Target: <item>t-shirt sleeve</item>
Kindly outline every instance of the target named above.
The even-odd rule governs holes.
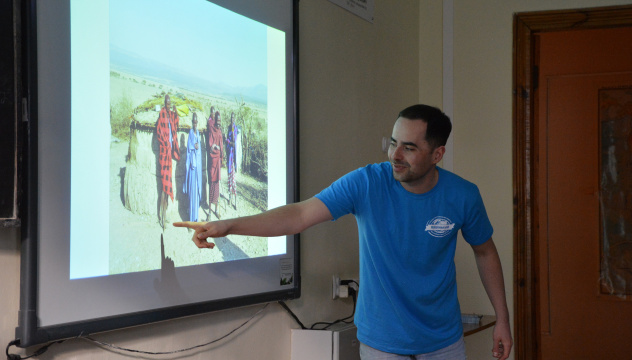
[[[481,196],[478,188],[474,186],[475,188],[471,197],[466,205],[466,213],[465,222],[461,229],[462,235],[467,242],[472,245],[480,245],[490,239],[493,233],[493,228],[489,219]]]
[[[362,176],[359,169],[345,175],[334,182],[315,196],[325,204],[329,210],[334,220],[335,220],[347,214],[355,214],[357,194],[359,193],[360,184],[359,180]]]

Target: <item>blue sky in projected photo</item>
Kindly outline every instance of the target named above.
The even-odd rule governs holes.
[[[174,85],[199,88],[201,79],[217,85],[229,85],[233,87],[253,87],[259,85],[266,85],[267,75],[267,34],[265,25],[242,16],[204,0],[110,0],[109,16],[110,26],[110,60],[113,67],[150,77],[168,79]]]

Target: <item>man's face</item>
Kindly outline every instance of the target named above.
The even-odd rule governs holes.
[[[219,125],[221,121],[221,116],[219,113],[216,117],[215,122],[216,126],[220,126]]]
[[[393,169],[393,177],[400,182],[405,189],[412,192],[422,192],[433,179],[433,172],[435,164],[441,160],[446,147],[441,146],[433,149],[429,142],[425,140],[427,122],[420,120],[412,120],[399,117],[394,125],[388,155],[390,161]]]
[[[167,94],[165,97],[165,108],[169,110],[171,107],[171,101],[169,96]]]
[[[196,130],[197,129],[198,121],[196,118],[193,118],[192,121],[192,125],[194,130]]]

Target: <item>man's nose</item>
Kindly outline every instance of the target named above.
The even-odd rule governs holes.
[[[396,147],[392,147],[391,154],[391,158],[397,160],[402,158],[402,151],[401,146],[394,146]]]

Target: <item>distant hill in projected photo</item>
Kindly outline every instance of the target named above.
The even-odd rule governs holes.
[[[267,87],[262,84],[253,87],[243,88],[235,87],[222,83],[211,82],[200,78],[194,74],[190,74],[183,70],[168,66],[152,59],[144,58],[112,45],[110,47],[110,65],[112,69],[126,72],[141,76],[158,82],[171,85],[211,95],[217,95],[228,98],[242,97],[247,101],[263,104],[267,104]],[[221,71],[221,69],[209,69],[209,71]]]

